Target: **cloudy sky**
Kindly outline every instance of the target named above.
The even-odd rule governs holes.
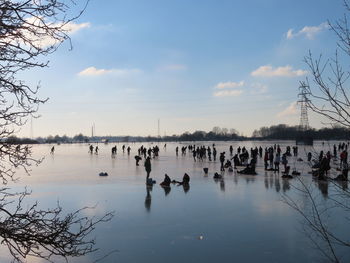
[[[95,124],[97,135],[157,135],[157,123],[160,118],[161,135],[169,135],[198,130],[210,131],[214,126],[234,128],[244,135],[250,135],[254,129],[281,123],[293,125],[298,124],[300,114],[296,103],[299,83],[308,76],[308,68],[303,59],[310,49],[316,55],[323,54],[327,56],[334,54],[336,47],[334,34],[327,27],[327,20],[333,22],[344,14],[341,0],[202,0],[198,1],[180,0],[91,0],[86,12],[70,26],[73,50],[69,51],[69,44],[63,44],[57,52],[49,57],[50,68],[27,72],[23,77],[30,83],[35,84],[40,81],[42,87],[40,95],[51,99],[39,110],[41,118],[33,120],[33,136],[62,135],[91,134],[91,125]],[[310,115],[310,124],[314,127],[321,127],[320,118]],[[21,136],[30,136],[30,125],[21,130]]]

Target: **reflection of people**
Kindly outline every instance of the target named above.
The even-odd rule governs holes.
[[[153,187],[152,185],[147,185],[146,187],[147,195],[146,193],[145,203],[145,207],[148,212],[150,212],[151,207],[151,203],[152,199],[150,192],[152,191]]]
[[[318,180],[317,179],[318,187],[324,197],[327,197],[328,195],[328,182],[323,180]]]
[[[222,180],[220,180],[220,190],[224,192],[225,192],[225,182],[222,178]]]
[[[182,185],[183,187],[184,193],[187,193],[190,189],[190,185],[188,184],[184,184]]]
[[[162,186],[162,187],[164,191],[166,197],[170,192],[171,190],[171,187],[169,186]]]
[[[277,193],[280,191],[280,182],[279,177],[275,177],[275,189]]]
[[[277,172],[279,173],[279,169],[280,161],[281,157],[280,159],[280,154],[278,153],[277,152],[275,157],[274,164],[274,172],[278,171]]]
[[[282,180],[282,186],[283,192],[285,192],[289,190],[290,190],[290,185],[289,180]]]

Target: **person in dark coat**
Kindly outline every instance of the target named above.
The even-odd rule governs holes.
[[[151,169],[151,163],[149,155],[146,159],[144,164],[146,172],[147,173],[146,180],[148,180],[150,175]]]
[[[166,174],[165,175],[163,182],[159,184],[163,187],[169,187],[171,182],[171,181],[170,177]]]

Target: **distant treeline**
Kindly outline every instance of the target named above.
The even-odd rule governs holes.
[[[304,132],[300,131],[299,126],[290,126],[283,124],[268,127],[264,127],[254,131],[251,137],[242,136],[234,129],[229,130],[225,128],[214,127],[212,131],[208,132],[202,131],[196,131],[192,133],[186,132],[180,135],[164,136],[163,137],[149,136],[144,137],[140,136],[97,136],[91,137],[79,134],[72,137],[55,135],[57,136],[49,136],[45,138],[41,137],[34,139],[10,137],[6,140],[7,143],[20,144],[51,143],[73,143],[114,142],[154,142],[158,141],[162,142],[183,141],[223,141],[246,140],[294,140],[299,137],[305,135],[314,139],[315,140],[350,140],[350,129],[339,127],[316,129],[310,129]]]
[[[258,130],[254,131],[250,139],[260,139],[283,140],[293,140],[299,137],[305,136],[313,138],[315,140],[350,140],[350,130],[346,128],[342,127],[338,127],[317,129],[309,129],[306,131],[300,131],[299,126],[291,126],[280,124],[281,125],[276,125],[268,127],[263,127]]]

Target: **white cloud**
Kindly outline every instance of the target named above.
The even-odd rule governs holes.
[[[36,30],[36,34],[31,33],[30,30],[27,30],[23,32],[24,36],[33,44],[37,47],[39,48],[43,48],[51,46],[59,43],[61,41],[59,40],[64,40],[63,38],[59,37],[59,39],[53,37],[47,36],[47,35],[44,30]],[[59,28],[63,31],[69,35],[73,34],[77,32],[82,29],[90,27],[90,23],[83,23],[77,24],[79,23],[70,22],[65,24],[59,23],[51,23],[47,22],[47,26],[48,25],[53,28]],[[39,27],[44,25],[42,21],[39,18],[35,17],[31,17],[25,20],[29,24],[26,26],[33,25],[37,26]],[[40,35],[42,34],[43,36]]]
[[[98,69],[94,67],[89,67],[85,69],[78,73],[78,76],[99,76],[109,74],[111,74],[119,76],[124,76],[141,72],[141,70],[137,69]]]
[[[260,67],[251,73],[252,76],[257,77],[293,77],[302,76],[308,73],[306,71],[300,69],[298,70],[293,70],[293,68],[289,65],[282,67],[273,68],[273,67],[269,65],[265,65]]]
[[[73,34],[80,30],[85,28],[89,28],[91,25],[91,24],[87,22],[85,23],[78,24],[73,22],[70,22],[66,24],[63,27],[63,29],[67,31],[71,34]]]
[[[214,92],[213,96],[214,95],[216,97],[235,97],[240,95],[244,92],[241,90],[222,90],[220,91]]]
[[[302,36],[304,36],[309,39],[314,39],[315,36],[320,32],[324,30],[329,29],[329,27],[328,23],[324,22],[318,26],[306,26],[297,32],[294,33],[293,31],[294,31],[293,29],[289,29],[286,35],[287,39],[291,39],[295,37]]]
[[[287,108],[277,114],[277,117],[283,117],[294,116],[298,114],[299,113],[297,105],[297,102],[292,102]]]
[[[292,39],[293,37],[293,29],[289,29],[287,33],[287,39]]]
[[[94,67],[89,67],[85,69],[78,73],[79,76],[95,76],[104,75],[112,72],[112,70],[101,69],[97,69]]]
[[[218,83],[215,87],[215,89],[230,89],[234,88],[243,87],[245,83],[243,82],[245,81],[241,81],[239,82],[222,82]]]

